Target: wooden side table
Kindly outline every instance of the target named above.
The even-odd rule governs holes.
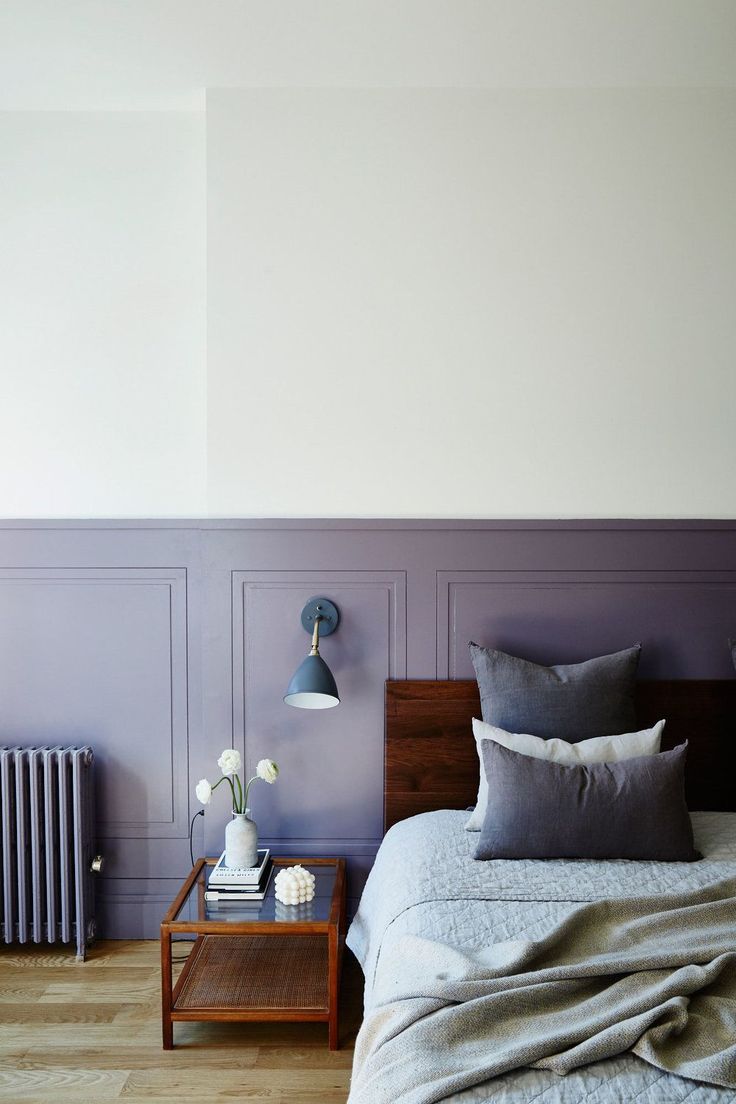
[[[274,858],[276,868],[299,863],[316,875],[315,898],[308,905],[286,906],[275,900],[273,877],[264,901],[241,906],[236,904],[214,906],[204,899],[209,874],[217,860],[213,858],[199,859],[181,888],[161,925],[162,1011],[163,1049],[173,1049],[173,1023],[179,1021],[327,1021],[330,1050],[339,1047],[339,986],[346,921],[346,883],[344,858]],[[195,934],[195,942],[175,986],[172,977],[172,940],[180,934]]]

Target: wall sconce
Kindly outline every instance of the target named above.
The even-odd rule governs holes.
[[[329,668],[319,653],[319,636],[326,637],[335,631],[339,622],[338,608],[329,600],[323,597],[314,597],[309,600],[302,610],[301,621],[303,628],[312,635],[311,651],[297,669],[290,682],[283,700],[288,705],[306,709],[321,709],[335,707],[340,701],[335,680]]]

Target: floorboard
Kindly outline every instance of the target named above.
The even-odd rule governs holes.
[[[94,946],[86,963],[77,963],[73,951],[14,947],[0,952],[0,1099],[5,1104],[103,1104],[107,1102],[207,1104],[219,1100],[238,1100],[251,1104],[346,1104],[355,1038],[362,1010],[362,976],[353,956],[346,952],[341,999],[341,1050],[329,1052],[325,1024],[248,1024],[184,1023],[174,1025],[176,1049],[168,1053],[161,1049],[159,943],[149,941],[107,941]],[[178,944],[174,952],[183,957],[184,946]]]

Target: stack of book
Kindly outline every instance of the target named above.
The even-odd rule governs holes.
[[[273,871],[273,863],[270,858],[270,849],[258,850],[258,864],[251,868],[232,868],[225,865],[225,856],[224,851],[210,874],[205,895],[205,899],[209,905],[220,906],[229,906],[236,905],[240,907],[252,904],[259,907],[266,895]]]

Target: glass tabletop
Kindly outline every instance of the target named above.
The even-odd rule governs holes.
[[[175,920],[195,923],[205,921],[236,924],[274,922],[325,922],[329,920],[337,872],[337,863],[313,865],[307,862],[299,864],[315,876],[315,896],[312,901],[298,905],[286,905],[276,900],[274,884],[275,875],[280,869],[297,864],[298,860],[290,860],[274,863],[272,875],[263,900],[245,901],[222,900],[214,901],[205,899],[214,862],[208,859],[175,916]]]

